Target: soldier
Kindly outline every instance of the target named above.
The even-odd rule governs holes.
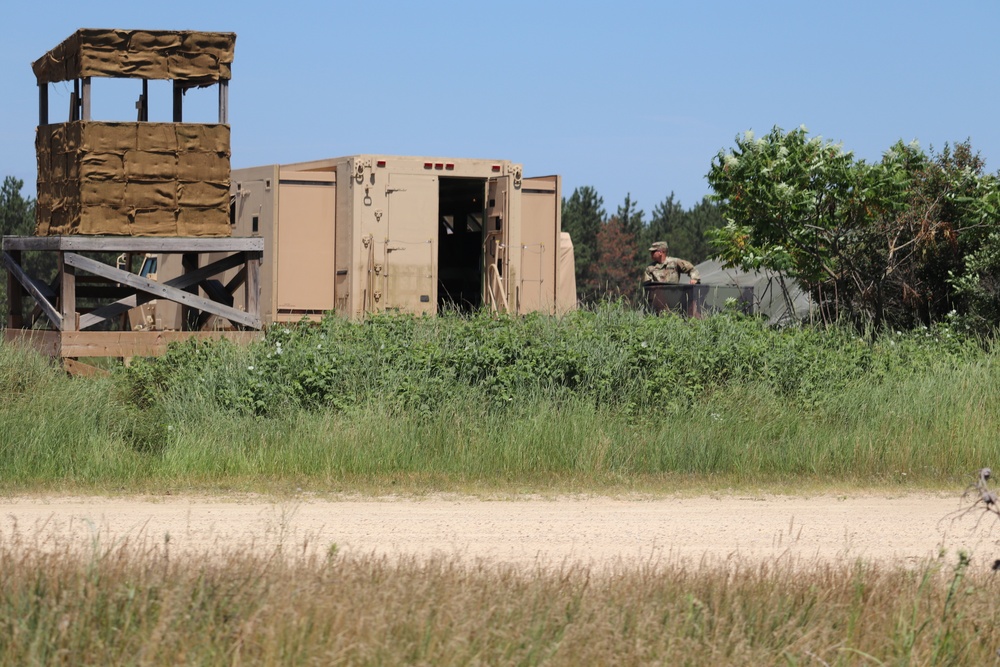
[[[662,240],[653,243],[649,249],[651,256],[652,262],[644,271],[643,283],[663,283],[676,284],[680,282],[680,274],[688,274],[691,284],[700,284],[700,274],[691,262],[682,259],[667,256],[668,244]]]

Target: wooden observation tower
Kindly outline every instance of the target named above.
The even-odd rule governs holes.
[[[258,336],[262,325],[259,310],[259,270],[264,247],[262,238],[232,238],[230,220],[230,129],[228,123],[228,90],[235,43],[233,33],[81,29],[32,64],[39,88],[39,117],[36,140],[38,170],[36,231],[34,237],[3,237],[1,258],[8,275],[7,341],[30,345],[49,355],[67,360],[68,368],[79,357],[125,357],[158,355],[173,341],[193,337],[224,337],[243,342]],[[106,122],[91,118],[92,77],[131,78],[141,83],[135,122]],[[218,86],[218,123],[184,123],[183,96],[189,89]],[[173,122],[149,122],[149,81],[172,81]],[[68,121],[49,123],[49,83],[72,82]],[[23,252],[55,253],[58,267],[54,280],[29,274],[22,262]]]

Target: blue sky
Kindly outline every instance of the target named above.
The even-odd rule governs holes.
[[[998,85],[1000,1],[716,2],[494,2],[394,1],[230,3],[199,2],[123,3],[99,1],[19,3],[5,9],[0,35],[0,174],[22,178],[33,195],[35,175],[34,132],[37,121],[37,88],[29,64],[81,27],[210,30],[238,33],[230,97],[233,168],[368,153],[509,159],[523,164],[526,175],[562,174],[564,197],[580,186],[593,186],[612,213],[628,193],[647,214],[672,191],[687,208],[709,193],[705,177],[713,157],[743,131],[806,126],[811,134],[842,143],[859,157],[874,161],[896,140],[917,141],[926,149],[969,139],[993,172],[1000,168],[1000,122]],[[94,117],[103,120],[131,120],[138,83],[108,82],[107,89],[94,84]],[[168,120],[170,93],[153,89],[151,120]],[[53,121],[66,117],[67,87],[54,85],[50,92]],[[213,113],[190,120],[214,121],[214,98],[209,94],[186,109],[211,108]]]

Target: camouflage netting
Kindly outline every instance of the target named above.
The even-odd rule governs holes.
[[[174,80],[192,86],[209,85],[218,81],[231,79],[231,65],[234,57],[235,33],[223,33],[187,31],[155,31],[108,29],[81,29],[32,64],[32,68],[39,83],[66,81],[84,77],[123,77]]]
[[[76,121],[39,127],[35,142],[38,162],[37,235],[216,236],[229,236],[230,132],[229,125],[125,122]]]

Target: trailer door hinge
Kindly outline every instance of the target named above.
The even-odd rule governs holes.
[[[515,189],[520,189],[522,181],[522,167],[519,165],[509,165],[508,171],[513,177],[513,185]]]

